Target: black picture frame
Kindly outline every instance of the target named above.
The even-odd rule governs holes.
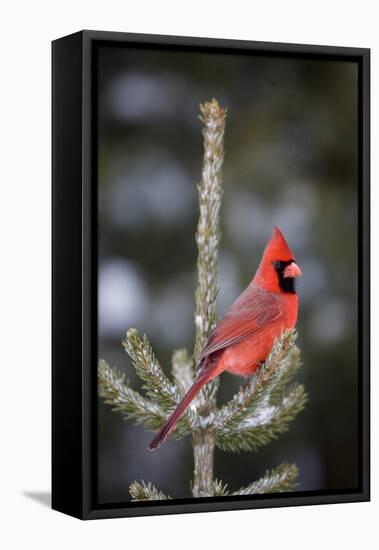
[[[81,519],[87,519],[228,510],[366,501],[370,499],[370,357],[369,353],[370,315],[370,209],[369,205],[370,155],[370,49],[165,36],[93,31],[82,31],[54,41],[52,45],[53,143],[52,148],[53,212],[52,371],[52,508]],[[98,506],[96,496],[96,401],[97,271],[96,176],[97,162],[96,139],[96,112],[94,108],[96,53],[97,45],[106,43],[181,50],[231,52],[242,55],[255,54],[304,57],[310,59],[336,59],[357,61],[359,69],[359,227],[358,231],[359,251],[359,434],[359,463],[360,481],[358,489],[328,492],[308,492],[248,497],[243,496],[148,502],[133,502]]]

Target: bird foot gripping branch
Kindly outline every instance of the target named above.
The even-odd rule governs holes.
[[[195,323],[196,331],[194,359],[184,349],[174,352],[172,369],[173,383],[168,379],[154,355],[146,336],[141,341],[135,329],[130,329],[123,344],[143,384],[144,396],[129,387],[120,373],[101,360],[99,364],[99,394],[104,400],[126,416],[153,430],[161,429],[150,444],[151,449],[158,448],[167,437],[179,438],[191,433],[194,453],[194,477],[192,485],[192,496],[217,496],[231,494],[251,494],[292,490],[297,473],[296,466],[284,464],[266,473],[261,479],[233,493],[229,493],[225,484],[213,478],[213,462],[215,445],[226,451],[254,451],[288,429],[289,423],[305,405],[306,395],[303,386],[296,384],[288,387],[299,367],[299,351],[295,344],[296,335],[294,328],[297,316],[298,300],[295,288],[295,278],[302,273],[280,230],[276,229],[266,248],[255,277],[247,288],[230,308],[222,321],[216,323],[216,299],[218,292],[218,254],[220,239],[221,176],[224,154],[223,145],[226,111],[219,106],[215,99],[200,106],[203,125],[204,151],[202,177],[198,186],[200,214],[196,235],[198,250],[198,287],[196,291]],[[254,375],[228,403],[217,409],[215,399],[220,374],[225,370],[240,375]],[[157,500],[169,498],[150,484],[134,482],[129,490],[134,500]]]

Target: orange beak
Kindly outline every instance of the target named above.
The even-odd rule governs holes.
[[[294,262],[293,262],[287,266],[284,270],[283,273],[283,277],[286,278],[295,278],[301,276],[302,274],[300,267]]]

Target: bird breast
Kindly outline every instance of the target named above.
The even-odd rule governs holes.
[[[217,372],[220,373],[225,370],[236,375],[245,376],[250,376],[256,372],[260,366],[266,359],[272,348],[275,339],[280,337],[285,330],[295,326],[297,319],[297,296],[293,295],[288,297],[284,297],[284,302],[290,301],[290,303],[283,303],[283,314],[275,321],[264,326],[254,334],[239,342],[226,348],[223,352],[218,365]],[[296,304],[292,303],[296,300]]]

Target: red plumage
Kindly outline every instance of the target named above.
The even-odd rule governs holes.
[[[296,323],[298,310],[298,297],[295,291],[294,279],[302,273],[279,228],[275,228],[274,233],[267,245],[257,271],[251,283],[228,310],[225,317],[220,321],[212,332],[201,354],[198,372],[194,383],[188,391],[181,402],[170,416],[165,424],[149,445],[150,450],[158,448],[168,437],[183,414],[202,386],[225,371],[238,375],[247,376],[254,374],[271,350],[275,339],[281,335],[284,330],[294,327]]]

